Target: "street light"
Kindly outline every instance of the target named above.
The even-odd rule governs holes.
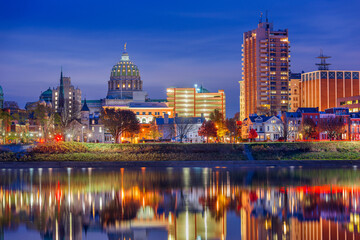
[[[84,142],[83,129],[84,131],[85,126],[82,126],[82,142]]]

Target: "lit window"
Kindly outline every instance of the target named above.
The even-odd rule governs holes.
[[[123,84],[123,88],[125,88],[125,84]]]
[[[99,127],[99,131],[101,134],[102,131],[102,127]]]
[[[128,84],[128,88],[131,88],[131,84]]]

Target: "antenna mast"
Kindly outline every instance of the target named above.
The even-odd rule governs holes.
[[[329,65],[331,65],[330,63],[326,63],[326,59],[332,58],[330,57],[332,56],[327,56],[323,55],[323,51],[321,48],[320,53],[321,54],[317,57],[316,58],[320,59],[320,63],[316,63],[317,67],[318,65],[318,70],[329,70]]]

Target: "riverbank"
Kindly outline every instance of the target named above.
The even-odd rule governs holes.
[[[27,152],[14,153],[10,152],[4,152],[0,153],[0,161],[4,162],[9,161],[29,161],[33,162],[52,161],[107,162],[132,162],[187,161],[235,161],[252,160],[259,163],[259,160],[308,160],[360,160],[360,142],[307,142],[285,143],[281,142],[273,143],[253,143],[231,144],[179,144],[167,143],[127,144],[105,144],[66,142],[64,143],[53,143],[41,144],[31,149]]]

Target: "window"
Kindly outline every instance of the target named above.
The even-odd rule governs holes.
[[[102,131],[102,127],[99,127],[99,131],[101,134]]]

